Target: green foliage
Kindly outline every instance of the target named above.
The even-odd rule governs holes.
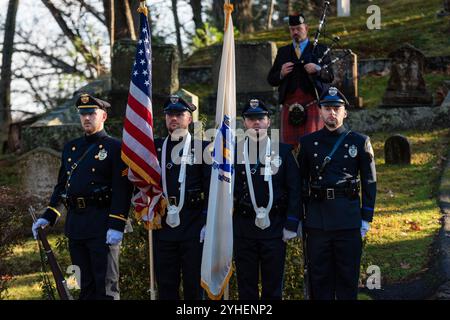
[[[195,50],[218,43],[222,42],[223,40],[223,32],[206,22],[203,27],[204,28],[198,29],[197,28],[196,33],[192,40],[193,45],[195,49]]]

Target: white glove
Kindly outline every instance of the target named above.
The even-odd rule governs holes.
[[[361,236],[363,239],[369,230],[370,228],[370,223],[364,220],[362,220],[360,231],[361,232]]]
[[[123,232],[118,231],[113,229],[109,229],[107,232],[106,239],[106,244],[115,245],[119,244],[122,241],[123,237]]]
[[[201,230],[200,233],[200,243],[204,242],[206,231],[206,225],[204,225]]]
[[[297,232],[297,236],[298,238],[302,238],[303,232],[302,221],[300,221],[298,225]]]
[[[286,229],[284,227],[283,229],[283,235],[282,239],[285,243],[286,242],[296,237],[297,235],[297,233]]]
[[[38,228],[45,228],[50,222],[47,220],[43,218],[39,218],[36,222],[33,223],[32,228],[32,232],[35,240],[38,236]]]

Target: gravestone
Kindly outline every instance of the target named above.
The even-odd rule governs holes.
[[[33,195],[42,200],[49,199],[53,191],[54,186],[56,185],[60,164],[60,153],[52,149],[39,147],[24,154],[18,159],[19,177],[21,190],[25,193]]]
[[[345,56],[345,50],[341,49],[333,49],[330,54],[330,59],[332,60],[338,57],[344,57],[331,66],[334,76],[333,85],[341,90],[349,102],[351,107],[359,108],[362,107],[362,98],[358,96],[358,66],[357,55],[353,53]]]
[[[421,51],[409,44],[405,44],[400,48],[390,53],[389,56],[392,62],[391,67],[391,75],[382,102],[382,107],[407,107],[430,106],[433,101],[431,93],[427,90],[424,78],[423,77],[425,57]]]
[[[271,42],[246,42],[242,43],[236,43],[235,48],[236,82],[236,93],[245,93],[272,92],[273,88],[267,83],[267,75],[274,61],[277,51],[275,43]],[[216,58],[212,67],[213,81],[213,87],[217,89],[221,60],[221,53]]]
[[[114,117],[123,117],[125,113],[127,102],[132,69],[135,58],[136,45],[136,41],[128,39],[122,39],[115,42],[112,53],[111,70],[111,102],[112,106],[111,115]],[[175,92],[179,89],[178,71],[179,65],[179,58],[176,46],[170,45],[154,45],[152,48],[152,101],[154,106],[162,106],[162,103],[167,96]],[[156,108],[156,112],[161,108]]]
[[[397,134],[388,138],[385,143],[384,147],[385,161],[386,164],[411,164],[411,150],[410,143],[407,138],[401,135]]]

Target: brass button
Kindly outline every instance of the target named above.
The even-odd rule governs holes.
[[[72,151],[75,151],[76,149],[76,147],[74,145],[72,148]]]
[[[70,171],[67,171],[67,175],[70,175]]]
[[[70,158],[68,158],[68,162],[71,162],[73,160]]]
[[[99,145],[99,148],[102,149],[103,147],[103,145]]]
[[[92,172],[95,172],[95,168],[92,168]]]

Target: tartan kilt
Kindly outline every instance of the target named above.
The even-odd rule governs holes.
[[[295,148],[299,142],[299,138],[305,135],[319,130],[324,127],[324,122],[320,117],[317,103],[312,104],[306,108],[306,122],[299,126],[294,126],[290,124],[288,118],[290,104],[299,103],[305,106],[306,105],[315,99],[311,94],[305,94],[299,87],[295,92],[287,95],[281,110],[281,142],[293,145]]]

